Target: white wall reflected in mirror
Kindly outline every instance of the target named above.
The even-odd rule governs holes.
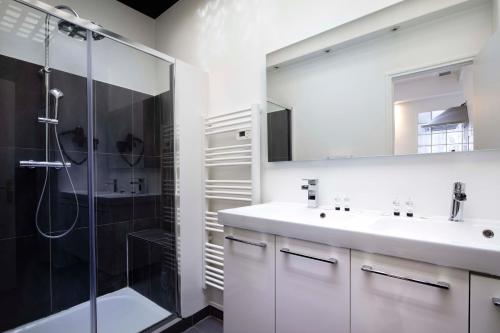
[[[496,129],[500,126],[500,61],[500,33],[496,31],[496,12],[492,1],[471,1],[467,6],[452,8],[427,15],[369,35],[278,64],[270,62],[268,54],[267,83],[267,99],[274,104],[267,102],[268,161],[317,160],[373,156],[457,152],[500,148],[500,135]]]

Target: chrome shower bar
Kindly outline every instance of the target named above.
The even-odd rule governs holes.
[[[30,160],[26,161],[21,161],[19,162],[19,166],[25,168],[52,168],[59,169],[64,167],[65,166],[68,168],[71,167],[71,163],[67,162],[66,161],[65,165],[62,162],[58,161],[51,162],[45,161],[37,161]]]

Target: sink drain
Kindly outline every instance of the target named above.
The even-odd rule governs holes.
[[[494,232],[492,230],[488,229],[484,230],[483,231],[483,236],[487,238],[493,238],[494,236]]]
[[[321,213],[320,214],[320,218],[325,218],[326,216],[327,215],[323,212]]]

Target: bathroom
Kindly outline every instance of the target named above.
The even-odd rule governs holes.
[[[386,0],[368,1],[204,0],[150,1],[84,0],[0,0],[0,149],[1,153],[0,206],[0,332],[281,332],[500,332],[500,223],[497,212],[500,181],[500,142],[496,112],[500,79],[499,0]]]

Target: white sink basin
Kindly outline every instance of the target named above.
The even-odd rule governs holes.
[[[378,219],[374,225],[373,232],[377,233],[390,235],[394,237],[413,239],[417,239],[429,242],[444,243],[457,246],[464,246],[482,248],[490,248],[494,250],[500,251],[500,224],[493,222],[468,220],[464,222],[452,222],[446,219],[438,217],[434,218],[418,219],[408,218],[383,217]],[[487,230],[492,231],[494,236],[490,238],[486,237],[482,233]]]
[[[486,273],[500,275],[500,221],[474,220],[462,222],[452,222],[442,217],[426,218],[427,219],[385,216],[376,212],[346,212],[323,208],[308,208],[304,205],[287,203],[269,203],[219,211],[219,222],[225,225],[328,244],[336,246],[395,256]],[[491,239],[482,234],[486,229],[495,233]]]

